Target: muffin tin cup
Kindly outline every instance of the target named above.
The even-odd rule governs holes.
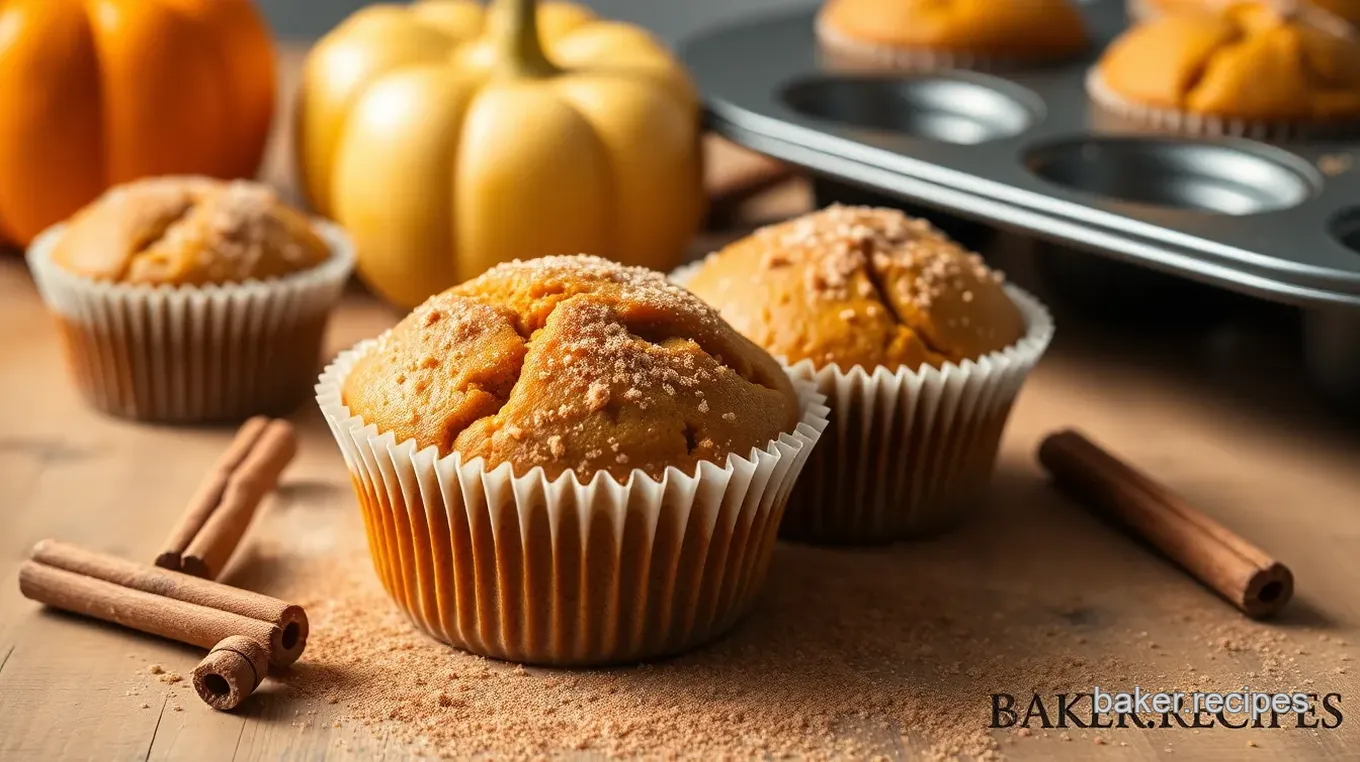
[[[1046,308],[1036,298],[1010,285],[1006,290],[1025,316],[1028,333],[1015,345],[972,361],[917,369],[877,367],[871,372],[858,365],[846,372],[833,365],[819,368],[807,359],[788,368],[792,377],[810,379],[827,398],[832,420],[787,509],[780,536],[805,542],[869,544],[921,537],[949,526],[964,518],[987,488],[1010,409],[1028,375],[1051,341],[1055,326]]]
[[[1161,131],[1199,137],[1230,137],[1269,141],[1344,139],[1360,136],[1360,120],[1308,121],[1262,121],[1208,114],[1197,114],[1131,102],[1114,93],[1096,68],[1091,68],[1085,76],[1086,92],[1099,107],[1122,119]]]
[[[803,414],[797,428],[744,457],[732,454],[723,465],[705,461],[691,474],[670,467],[659,481],[636,469],[624,484],[602,471],[585,483],[570,469],[551,480],[539,466],[517,477],[507,462],[489,470],[481,457],[465,462],[458,452],[440,458],[434,446],[418,451],[414,439],[404,442],[351,414],[341,398],[344,380],[356,362],[378,344],[369,340],[342,354],[323,372],[316,387],[318,403],[343,453],[364,516],[374,567],[387,592],[414,624],[437,639],[476,654],[518,662],[562,666],[598,665],[637,661],[685,651],[718,637],[750,610],[769,563],[778,528],[794,484],[828,420],[824,399],[807,381],[795,380]]]
[[[58,322],[71,375],[83,397],[96,408],[111,415],[144,422],[183,423],[238,420],[259,413],[287,413],[305,400],[314,382],[327,320],[354,267],[353,246],[341,228],[318,220],[317,228],[332,250],[329,259],[317,267],[275,279],[203,286],[149,286],[96,281],[67,271],[52,260],[52,251],[65,229],[62,224],[45,231],[31,244],[26,257],[42,298]]]

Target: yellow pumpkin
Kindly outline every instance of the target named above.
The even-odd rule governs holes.
[[[201,174],[227,178],[255,175],[260,162],[275,107],[275,58],[270,34],[250,0],[0,0],[0,243],[28,244],[39,231],[71,215],[108,187],[145,176],[168,174]]]
[[[663,270],[678,263],[703,214],[698,98],[685,72],[659,43],[637,27],[597,19],[582,6],[552,2],[536,7],[532,0],[497,0],[488,10],[469,0],[425,0],[408,6],[379,5],[360,10],[320,42],[307,58],[298,105],[296,144],[302,187],[313,207],[347,227],[357,244],[359,273],[382,297],[407,308],[506,259],[584,252]]]

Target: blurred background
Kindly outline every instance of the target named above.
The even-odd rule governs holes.
[[[585,4],[603,16],[644,26],[672,45],[694,31],[772,9],[814,5],[810,0],[585,0]],[[363,0],[257,0],[266,13],[276,34],[286,38],[309,39],[318,37],[335,26],[355,10],[370,3]]]

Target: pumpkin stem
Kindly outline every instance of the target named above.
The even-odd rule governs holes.
[[[545,77],[554,75],[560,71],[545,55],[538,32],[536,0],[493,0],[494,12],[500,15],[499,64],[503,73],[510,76],[525,77]]]

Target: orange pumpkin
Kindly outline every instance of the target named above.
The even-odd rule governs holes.
[[[145,176],[194,173],[226,178],[254,175],[260,162],[275,107],[275,59],[268,29],[249,0],[0,0],[0,241],[26,245],[44,228],[65,218],[110,186]]]

